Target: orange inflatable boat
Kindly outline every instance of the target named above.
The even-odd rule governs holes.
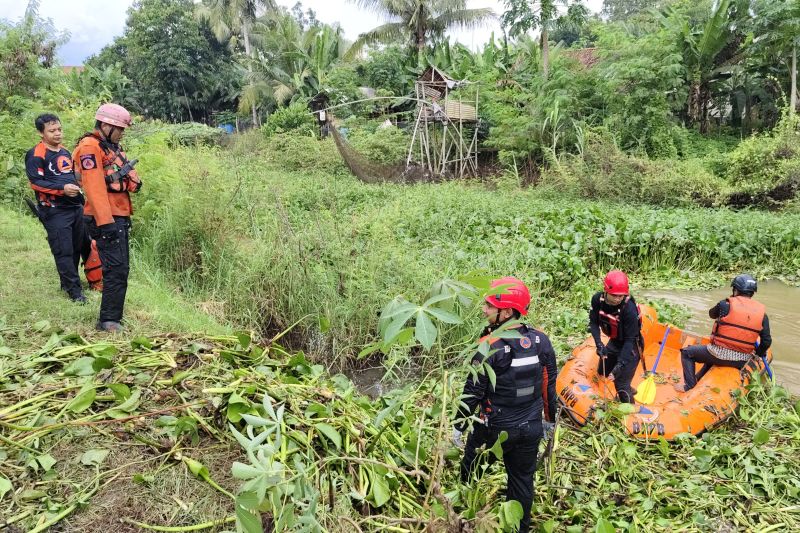
[[[738,404],[733,391],[743,391],[753,371],[763,374],[767,368],[759,358],[753,358],[740,370],[733,368],[716,366],[710,369],[691,391],[683,393],[676,392],[674,385],[682,382],[680,347],[699,343],[707,344],[710,339],[671,326],[655,376],[656,396],[654,401],[647,405],[635,404],[635,412],[625,417],[624,424],[631,435],[643,439],[656,439],[660,437],[670,440],[680,433],[698,434],[719,424],[732,414]],[[557,382],[559,400],[576,423],[583,425],[591,418],[598,402],[613,400],[616,394],[614,383],[598,373],[598,358],[591,336],[577,347],[558,375]],[[655,309],[642,305],[642,333],[645,341],[644,358],[646,367],[649,371],[655,362],[667,325],[659,323]],[[640,363],[631,385],[635,389],[646,377]],[[771,350],[766,357],[771,362]],[[703,366],[698,364],[696,370]]]

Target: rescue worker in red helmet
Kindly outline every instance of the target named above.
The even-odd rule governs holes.
[[[133,167],[136,161],[129,161],[119,144],[126,128],[132,125],[131,114],[123,107],[116,104],[102,104],[95,114],[95,129],[81,138],[73,154],[73,166],[86,195],[84,218],[89,233],[96,242],[101,261],[104,286],[97,329],[112,332],[120,332],[129,273],[129,235],[133,210],[129,194],[140,191],[142,184]]]
[[[603,290],[592,296],[589,317],[589,329],[594,340],[599,358],[598,373],[606,376],[614,382],[618,400],[624,403],[634,403],[635,392],[630,385],[640,359],[642,348],[641,325],[638,306],[630,293],[628,276],[620,270],[611,270],[605,277]],[[603,345],[601,332],[608,336],[608,343]]]
[[[689,346],[681,349],[681,358],[683,374],[683,384],[676,384],[675,388],[680,392],[691,390],[713,365],[732,367],[741,369],[754,356],[763,357],[772,343],[769,321],[763,304],[752,299],[757,289],[757,282],[750,274],[742,274],[735,277],[731,284],[732,288],[732,295],[716,304],[709,312],[710,318],[715,319],[710,344]],[[697,362],[705,363],[699,374],[695,375],[695,366]]]
[[[522,505],[523,511],[519,532],[529,531],[534,481],[539,443],[543,435],[542,416],[552,423],[556,415],[556,397],[555,386],[557,374],[556,356],[550,341],[545,334],[523,323],[511,325],[521,337],[504,339],[492,336],[492,332],[504,324],[527,315],[531,299],[528,289],[522,281],[512,277],[505,277],[493,281],[491,287],[497,291],[486,296],[483,312],[489,322],[482,339],[489,343],[489,357],[477,352],[471,363],[476,366],[486,363],[493,369],[496,379],[493,387],[486,372],[479,370],[476,377],[471,375],[465,383],[459,415],[453,434],[453,441],[460,446],[462,434],[475,410],[480,406],[480,422],[475,423],[467,443],[461,469],[462,479],[467,482],[473,470],[478,448],[493,445],[504,430],[509,436],[502,444],[503,460],[507,475],[507,500],[516,500]]]

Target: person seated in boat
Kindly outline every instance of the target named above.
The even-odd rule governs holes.
[[[715,319],[710,344],[689,346],[681,349],[681,359],[684,383],[675,385],[676,390],[683,392],[690,390],[696,386],[698,380],[714,365],[732,367],[741,369],[753,356],[764,357],[772,342],[768,318],[763,304],[752,299],[757,289],[757,282],[750,274],[742,274],[735,277],[731,284],[732,288],[732,295],[716,304],[709,312],[710,318]],[[699,362],[705,364],[699,374],[695,375],[695,365]]]
[[[634,403],[635,392],[631,386],[642,349],[641,324],[638,307],[629,290],[629,280],[626,274],[619,270],[611,270],[605,277],[603,291],[597,293],[592,297],[589,318],[589,328],[594,341],[599,358],[598,373],[607,377],[614,382],[618,400],[624,403]],[[602,344],[601,331],[608,337],[608,344]]]
[[[550,340],[545,334],[523,323],[511,326],[520,334],[518,338],[494,338],[491,333],[506,323],[527,315],[531,299],[529,291],[524,282],[512,277],[505,277],[492,281],[492,288],[501,288],[500,294],[486,295],[483,311],[488,323],[482,338],[490,344],[488,357],[476,352],[471,364],[478,366],[486,362],[493,370],[496,377],[493,385],[486,372],[470,375],[465,383],[458,415],[459,420],[453,430],[453,443],[460,447],[469,419],[479,406],[482,423],[475,423],[466,444],[461,469],[462,481],[467,482],[474,468],[479,448],[484,445],[491,446],[497,441],[501,432],[507,432],[508,438],[502,443],[503,461],[507,476],[506,500],[516,500],[521,504],[523,512],[518,532],[523,533],[529,532],[531,508],[534,494],[534,481],[539,443],[543,436],[543,417],[550,422],[555,421],[557,400],[555,386],[558,372],[555,353]]]

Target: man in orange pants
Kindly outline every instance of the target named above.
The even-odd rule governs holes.
[[[119,143],[125,131],[132,124],[130,112],[116,104],[104,104],[99,107],[95,116],[95,129],[81,138],[73,154],[73,165],[77,176],[85,192],[87,201],[84,207],[84,219],[89,233],[96,242],[102,264],[103,284],[103,293],[97,330],[116,332],[122,331],[122,321],[129,271],[129,235],[133,210],[129,193],[139,192],[142,184],[133,168],[135,161],[128,161]]]

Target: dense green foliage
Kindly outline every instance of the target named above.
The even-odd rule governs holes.
[[[108,46],[97,56],[89,60],[87,64],[101,69],[117,64],[131,81],[130,85],[111,94],[117,102],[130,107],[132,111],[154,118],[175,122],[187,120],[211,122],[213,112],[234,108],[241,80],[229,50],[217,42],[206,24],[198,22],[193,15],[194,2],[190,0],[139,0],[129,12],[125,33]]]

